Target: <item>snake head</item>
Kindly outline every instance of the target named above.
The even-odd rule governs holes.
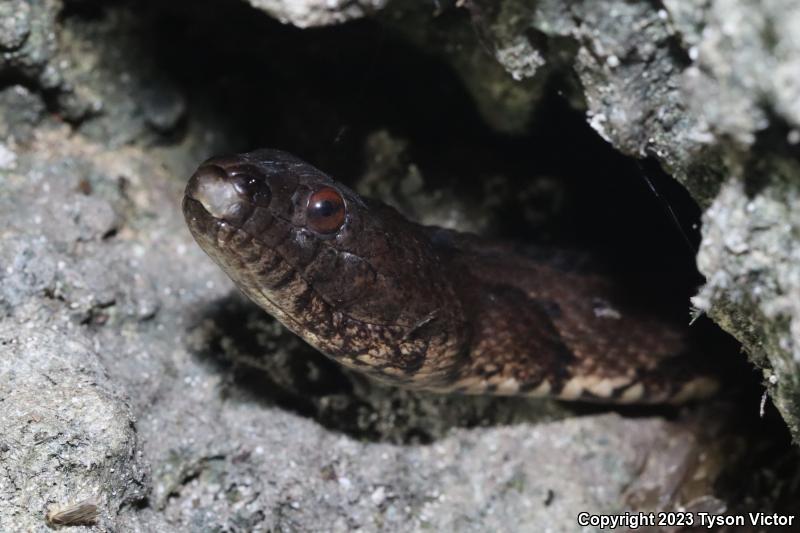
[[[391,207],[367,200],[319,170],[291,155],[277,150],[260,150],[249,153],[212,158],[204,162],[188,181],[183,204],[185,219],[196,241],[253,300],[318,349],[345,363],[394,381],[422,372],[434,347],[443,360],[454,359],[465,334],[459,306],[446,271],[425,227],[407,221]]]

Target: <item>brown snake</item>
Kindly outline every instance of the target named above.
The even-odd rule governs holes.
[[[619,280],[570,267],[570,262],[553,253],[523,254],[472,235],[416,224],[382,203],[363,198],[304,161],[281,151],[260,150],[239,155],[213,158],[203,163],[188,182],[183,203],[185,219],[196,241],[246,295],[311,345],[340,363],[388,383],[440,392],[540,396],[618,403],[676,403],[713,394],[717,380],[696,368],[701,360],[686,343],[686,325],[675,324],[649,311]]]

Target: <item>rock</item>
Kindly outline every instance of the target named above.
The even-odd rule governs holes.
[[[7,50],[12,50],[19,49],[31,33],[31,8],[30,4],[23,2],[6,2],[0,8],[0,20],[2,23],[0,26],[0,47]]]
[[[62,507],[82,501],[90,501],[101,510],[97,523],[108,530],[118,527],[118,510],[136,505],[145,498],[149,471],[141,456],[131,410],[103,369],[92,347],[92,340],[76,331],[59,332],[54,325],[44,329],[33,319],[20,323],[6,319],[0,327],[0,392],[4,414],[0,422],[3,452],[0,456],[2,500],[0,504],[0,528],[6,531],[44,531],[45,515],[49,509]]]
[[[0,137],[5,139],[4,143],[12,143],[16,141],[26,141],[30,139],[34,127],[40,122],[43,117],[45,109],[43,102],[23,86],[14,85],[0,91]],[[4,166],[8,165],[9,155],[3,156]]]
[[[3,3],[0,19],[2,23],[0,30],[0,69],[8,73],[29,79],[46,89],[57,87],[62,81],[58,70],[53,61],[57,51],[55,19],[62,4],[57,0],[43,0],[33,3],[22,0],[14,0]]]
[[[359,18],[372,14],[384,7],[388,0],[360,0],[355,2],[339,0],[248,0],[249,4],[255,8],[263,11],[285,24],[291,24],[300,28],[332,25]]]

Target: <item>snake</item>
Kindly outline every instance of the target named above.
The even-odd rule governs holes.
[[[362,196],[305,161],[281,150],[262,149],[246,153],[212,157],[201,164],[187,182],[182,203],[184,218],[194,239],[246,296],[319,351],[344,366],[387,384],[439,393],[526,396],[618,404],[677,404],[710,396],[719,388],[719,382],[687,339],[687,326],[659,314],[621,278],[583,267],[580,259],[558,249],[522,247],[455,230],[418,224],[382,202]]]

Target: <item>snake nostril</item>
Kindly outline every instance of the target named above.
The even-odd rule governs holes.
[[[271,192],[269,186],[263,179],[259,179],[248,173],[237,173],[232,175],[231,182],[238,193],[250,203],[259,207],[268,207],[271,199]]]

